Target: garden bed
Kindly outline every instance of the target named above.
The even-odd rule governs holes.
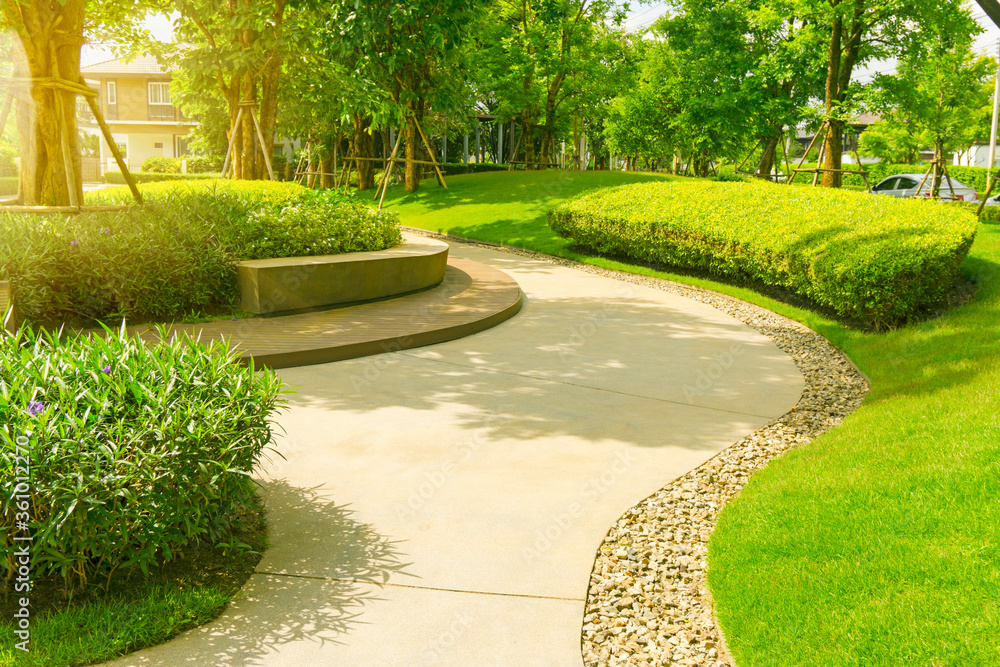
[[[379,250],[395,246],[402,240],[397,217],[387,212],[376,211],[352,197],[326,192],[314,192],[291,183],[211,181],[145,184],[141,187],[146,203],[120,212],[87,213],[74,216],[35,216],[0,213],[0,278],[11,282],[20,318],[33,324],[91,326],[97,321],[114,322],[173,321],[238,313],[237,263],[246,260],[323,255]],[[127,188],[114,188],[87,193],[88,204],[132,204]]]

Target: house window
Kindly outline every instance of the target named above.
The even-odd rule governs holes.
[[[149,104],[154,105],[171,105],[169,82],[149,82]]]
[[[107,84],[107,104],[112,105],[116,105],[116,83],[109,81]]]

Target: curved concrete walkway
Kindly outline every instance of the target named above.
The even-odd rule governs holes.
[[[764,337],[711,307],[671,294],[501,252],[453,244],[452,255],[494,266],[516,278],[527,298],[519,316],[475,336],[424,348],[280,372],[298,390],[280,421],[287,431],[276,447],[282,452],[260,470],[270,521],[271,545],[240,599],[216,621],[165,644],[122,659],[114,665],[477,665],[581,665],[580,632],[588,579],[596,551],[609,526],[633,504],[795,405],[804,384],[792,361]]]

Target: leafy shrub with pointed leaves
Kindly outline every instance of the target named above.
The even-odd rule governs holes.
[[[936,302],[946,293],[979,228],[974,216],[961,209],[926,201],[892,199],[863,193],[816,188],[797,188],[765,182],[727,183],[698,180],[634,184],[596,191],[571,200],[549,212],[549,224],[557,233],[595,251],[683,268],[703,270],[722,276],[785,288],[873,328],[890,327],[913,316],[918,310]]]
[[[0,337],[0,476],[5,481],[1,502],[0,558],[11,572],[17,571],[16,536],[30,532],[32,577],[60,576],[71,590],[122,567],[137,566],[144,572],[160,559],[170,560],[178,550],[201,540],[223,548],[238,547],[229,536],[229,522],[235,507],[247,502],[254,490],[248,475],[272,439],[272,414],[283,405],[281,381],[276,374],[240,364],[221,340],[205,345],[185,336],[170,338],[160,330],[161,344],[148,345],[119,331],[100,336],[60,337],[22,327],[17,334]],[[14,484],[21,467],[30,466],[30,481],[19,487]],[[16,528],[23,519],[28,531]]]

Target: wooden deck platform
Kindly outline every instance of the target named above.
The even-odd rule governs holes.
[[[515,315],[522,306],[522,293],[518,284],[507,274],[482,264],[457,258],[449,258],[444,280],[434,288],[385,300],[302,314],[171,326],[169,331],[184,331],[201,336],[202,341],[223,337],[242,352],[241,359],[252,359],[257,367],[285,368],[330,362],[434,344],[470,335],[494,326]],[[129,327],[130,331],[141,334],[145,340],[155,341],[159,336],[151,327]]]

